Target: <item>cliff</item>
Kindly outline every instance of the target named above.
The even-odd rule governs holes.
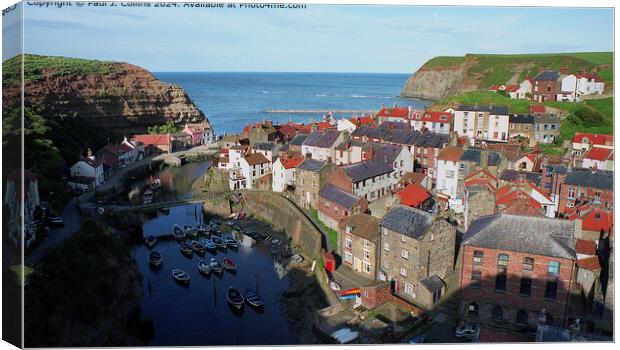
[[[613,54],[609,52],[594,53],[537,54],[509,55],[491,55],[469,54],[462,57],[451,57],[443,56],[430,59],[412,75],[406,81],[401,95],[405,97],[418,98],[434,100],[471,91],[486,90],[490,85],[499,84],[516,84],[524,79],[527,75],[534,76],[542,69],[558,69],[566,66],[570,72],[596,72],[606,83],[606,91],[612,91],[613,77]]]
[[[148,71],[140,67],[127,63],[78,59],[74,58],[32,55],[28,54],[24,56],[24,101],[26,107],[40,107],[44,116],[60,115],[77,117],[84,120],[89,124],[119,133],[130,134],[146,132],[148,126],[165,123],[171,121],[175,123],[198,122],[205,119],[205,115],[196,107],[187,94],[181,87],[159,81]],[[11,107],[11,102],[19,101],[20,88],[19,86],[21,57],[17,56],[3,63],[4,94],[3,108]]]

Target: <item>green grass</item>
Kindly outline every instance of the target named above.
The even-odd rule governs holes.
[[[334,230],[323,223],[318,217],[318,211],[315,209],[311,209],[310,212],[312,219],[320,226],[323,231],[327,233],[328,239],[329,239],[333,249],[337,251],[338,245],[338,233]]]
[[[560,135],[560,140],[571,140],[576,131],[588,133],[609,134],[613,134],[613,98],[604,98],[606,99],[589,100],[579,103],[557,102],[546,102],[545,105],[557,108],[562,109],[568,112],[566,116],[561,120]],[[580,108],[588,108],[599,112],[604,116],[602,123],[595,125],[589,125],[579,120],[575,114]]]
[[[37,81],[43,78],[43,74],[50,74],[54,76],[63,76],[93,74],[107,74],[120,69],[119,62],[91,60],[57,56],[45,56],[29,54],[23,55],[24,77],[24,81]],[[21,78],[21,66],[22,62],[20,54],[4,62],[2,67],[4,83],[9,84],[19,82]]]
[[[450,106],[462,104],[469,105],[473,105],[477,103],[479,105],[488,105],[492,104],[496,106],[507,106],[509,109],[509,113],[516,114],[525,114],[529,112],[530,101],[522,99],[511,99],[495,92],[487,91],[474,91],[458,95],[445,98],[436,102],[430,107],[434,110],[442,110]]]
[[[433,68],[451,68],[464,62],[464,57],[454,56],[437,56],[427,61],[423,66],[430,69]]]

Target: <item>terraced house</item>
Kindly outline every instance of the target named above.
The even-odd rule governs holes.
[[[381,264],[379,275],[379,281],[392,281],[394,293],[398,296],[424,309],[432,309],[435,303],[440,300],[445,291],[445,276],[453,270],[456,233],[455,227],[443,220],[423,211],[401,205],[397,205],[388,211],[379,224],[381,228],[380,243],[379,247]]]
[[[318,218],[329,227],[337,231],[339,228],[350,215],[365,212],[368,208],[368,202],[365,198],[356,196],[328,183],[319,191]]]
[[[558,213],[565,213],[567,208],[571,208],[588,203],[598,205],[608,209],[613,208],[613,171],[579,168],[569,169],[564,177],[564,181],[560,187]]]
[[[310,157],[317,160],[334,162],[335,158],[335,149],[337,145],[348,139],[348,133],[332,130],[329,130],[321,132],[312,132],[303,142],[301,148],[302,155]]]
[[[480,218],[472,222],[464,236],[460,254],[460,315],[464,320],[481,324],[494,324],[509,328],[535,330],[540,321],[550,325],[564,326],[567,322],[567,308],[575,274],[576,253],[575,248],[575,226],[573,222],[565,220],[531,217],[503,214],[497,214]]]
[[[391,165],[375,160],[372,160],[339,167],[328,178],[329,183],[343,190],[356,196],[365,198],[369,203],[383,197],[399,187],[398,179],[394,175],[394,171]]]
[[[454,130],[459,137],[466,136],[472,141],[477,141],[508,142],[509,136],[509,119],[508,108],[504,106],[481,106],[475,105],[473,106],[463,105],[454,108]]]
[[[364,276],[375,280],[379,262],[379,248],[378,246],[380,233],[378,224],[379,219],[367,214],[359,213],[349,216],[340,230],[341,243],[340,243],[343,265]]]
[[[321,188],[327,183],[327,178],[337,167],[332,163],[327,162],[314,159],[306,159],[297,166],[295,173],[295,199],[297,204],[303,208],[309,209],[312,208],[318,208],[319,193]]]

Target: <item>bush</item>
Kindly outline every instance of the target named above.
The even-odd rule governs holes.
[[[600,125],[604,122],[605,118],[602,113],[598,112],[598,111],[591,108],[585,107],[580,107],[575,111],[574,115],[577,119],[575,121],[583,125],[590,126]]]

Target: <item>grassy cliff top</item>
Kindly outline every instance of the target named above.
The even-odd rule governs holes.
[[[24,54],[24,77],[25,81],[36,81],[42,79],[45,71],[47,74],[60,75],[108,74],[115,71],[120,70],[120,63],[112,61],[103,61],[57,56],[46,56],[30,54]],[[9,84],[19,82],[21,78],[21,55],[18,55],[2,63],[2,70],[3,80],[5,84]]]
[[[505,83],[511,79],[515,74],[519,74],[519,80],[524,79],[526,75],[535,76],[541,68],[558,69],[563,66],[567,66],[572,73],[577,71],[597,69],[600,76],[607,84],[613,84],[613,52],[583,52],[581,53],[521,54],[468,54],[464,56],[440,56],[432,58],[424,64],[423,69],[449,69],[469,60],[472,64],[467,71],[468,75],[473,79],[479,80],[482,86]]]

